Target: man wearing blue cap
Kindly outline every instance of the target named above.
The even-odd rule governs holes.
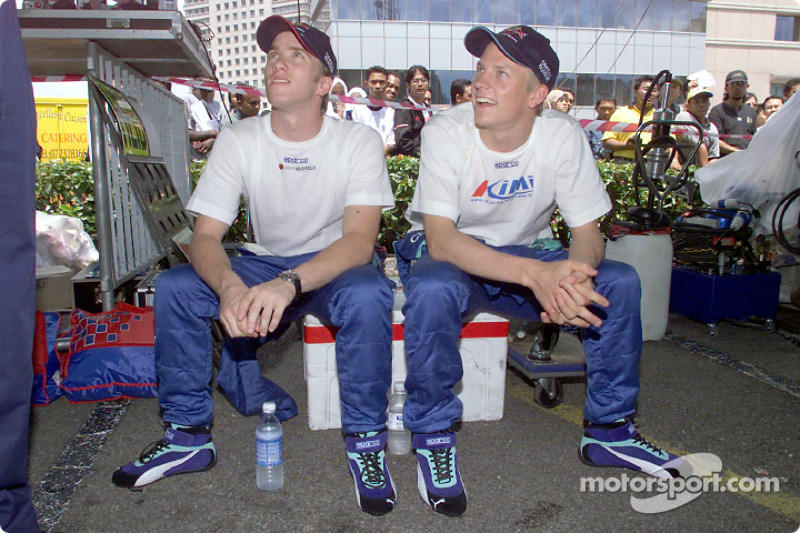
[[[155,302],[156,357],[159,374],[159,401],[167,428],[164,438],[143,452],[139,459],[118,469],[111,479],[116,485],[136,490],[168,476],[211,469],[218,459],[210,430],[213,415],[210,385],[212,367],[210,319],[218,318],[227,332],[217,382],[245,415],[260,411],[261,401],[272,400],[260,374],[239,374],[239,364],[256,363],[254,353],[258,341],[309,312],[337,326],[336,353],[346,450],[358,505],[369,514],[380,515],[393,510],[396,494],[385,463],[387,393],[391,378],[392,291],[381,270],[370,264],[383,208],[394,204],[379,135],[364,125],[323,116],[337,63],[326,34],[305,24],[294,25],[280,16],[265,18],[257,32],[257,42],[267,55],[265,85],[272,112],[221,130],[203,174],[186,208],[198,215],[190,248],[192,264],[175,267],[158,277]],[[257,242],[271,254],[229,259],[220,242],[236,217],[241,197],[247,197]],[[245,396],[243,406],[233,400]]]
[[[546,38],[527,26],[515,26],[496,33],[482,27],[472,29],[465,37],[466,49],[479,59],[473,83],[473,105],[454,107],[435,116],[423,129],[419,182],[408,214],[412,232],[394,247],[401,262],[412,264],[401,268],[406,294],[404,335],[408,369],[404,415],[417,456],[420,497],[438,513],[457,517],[467,509],[467,499],[457,462],[454,422],[462,415],[462,405],[451,388],[462,379],[462,364],[458,346],[462,322],[482,310],[517,318],[579,327],[586,356],[588,391],[584,414],[588,423],[580,447],[580,459],[589,465],[626,467],[663,477],[673,477],[674,471],[667,463],[676,458],[644,440],[631,422],[639,390],[638,363],[641,352],[640,285],[635,269],[626,264],[603,260],[604,244],[596,221],[612,207],[580,126],[569,115],[541,108],[558,75],[559,61]],[[572,239],[568,254],[551,238],[550,221],[556,204],[570,228]]]

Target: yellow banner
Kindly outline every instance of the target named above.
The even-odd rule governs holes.
[[[36,98],[35,102],[38,122],[37,139],[42,148],[42,160],[66,159],[75,161],[84,159],[89,148],[88,129],[88,99],[70,99]]]

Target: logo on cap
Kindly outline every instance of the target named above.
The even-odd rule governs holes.
[[[546,61],[545,60],[541,60],[538,66],[538,68],[544,79],[549,82],[551,78],[551,71]]]
[[[499,33],[507,35],[510,38],[515,42],[526,37],[528,35],[521,26],[514,26],[507,29]]]

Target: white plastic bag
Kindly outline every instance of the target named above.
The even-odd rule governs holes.
[[[696,172],[695,177],[700,187],[701,197],[706,204],[714,205],[721,199],[734,199],[751,204],[761,212],[762,218],[752,226],[755,234],[771,234],[772,215],[779,201],[790,192],[800,187],[800,171],[795,160],[795,155],[800,148],[800,97],[795,95],[758,130],[747,149],[730,154]],[[784,229],[788,231],[798,221],[798,212],[796,208],[784,218]]]
[[[36,211],[36,230],[37,250],[36,265],[37,269],[61,265],[66,266],[78,272],[90,263],[99,260],[99,255],[90,236],[83,230],[83,223],[80,219],[59,215],[54,215]]]

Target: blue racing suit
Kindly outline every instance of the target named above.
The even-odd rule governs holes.
[[[378,430],[386,426],[387,392],[391,382],[392,302],[391,282],[373,265],[363,265],[346,271],[322,288],[302,294],[284,312],[280,324],[287,325],[309,313],[339,328],[335,346],[342,408],[342,428],[346,433]],[[154,305],[156,332],[156,359],[159,382],[159,397],[164,421],[189,426],[202,426],[210,423],[213,417],[210,382],[212,375],[212,337],[209,319],[219,319],[219,299],[190,265],[181,265],[165,272],[157,278]],[[263,401],[276,401],[279,417],[286,419],[297,413],[296,405],[290,396],[261,375],[255,352],[259,342],[249,338],[230,339],[226,334],[217,381],[233,404],[244,414],[259,413]],[[231,259],[232,269],[249,287],[275,278],[282,271],[294,268],[312,258],[315,252],[292,257],[262,256],[235,257]]]
[[[404,306],[404,339],[408,369],[405,385],[409,395],[404,407],[404,419],[411,432],[428,433],[449,429],[462,413],[462,404],[451,388],[463,378],[462,362],[458,346],[462,323],[479,312],[488,312],[511,318],[539,320],[542,309],[529,289],[522,286],[488,280],[469,275],[450,263],[431,259],[428,255],[420,231],[394,244],[407,301]],[[609,308],[594,306],[591,310],[603,320],[602,327],[581,328],[581,338],[587,364],[587,397],[584,410],[585,419],[593,423],[608,423],[634,413],[639,389],[638,368],[642,345],[640,310],[640,281],[634,268],[624,263],[605,260],[598,265],[595,290],[610,300]],[[566,259],[568,254],[562,250],[543,250],[525,246],[492,247],[503,253],[550,262]]]

